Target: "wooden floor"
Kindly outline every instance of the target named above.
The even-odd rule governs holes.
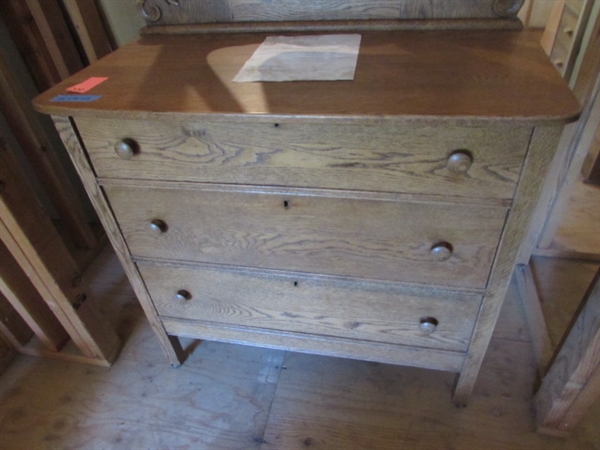
[[[468,408],[458,409],[449,403],[454,375],[448,373],[210,342],[186,342],[190,357],[180,369],[170,368],[113,254],[108,249],[99,256],[90,270],[90,288],[126,343],[121,355],[111,369],[19,355],[0,378],[0,449],[190,449],[233,449],[421,450],[509,450],[600,449],[600,401],[566,441],[539,435],[533,431],[531,400],[537,380],[530,339],[515,286],[512,286]],[[558,342],[597,267],[597,263],[536,257],[533,268],[554,342]]]

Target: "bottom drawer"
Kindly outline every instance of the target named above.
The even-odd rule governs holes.
[[[191,266],[175,266],[140,262],[138,265],[160,317],[201,321],[218,324],[274,331],[301,333],[305,334],[455,351],[467,350],[481,300],[481,294],[414,288],[394,284],[333,279],[281,273],[267,273],[260,271]]]

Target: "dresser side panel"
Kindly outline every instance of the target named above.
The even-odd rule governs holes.
[[[480,367],[487,349],[505,297],[517,259],[519,249],[527,233],[529,224],[540,196],[545,178],[554,156],[563,127],[556,125],[555,126],[535,127],[513,204],[508,216],[483,300],[463,369],[458,377],[453,399],[455,404],[464,405],[473,388]]]
[[[129,250],[121,234],[120,230],[102,190],[98,184],[93,169],[90,164],[86,153],[80,141],[70,118],[62,116],[53,116],[53,121],[81,179],[89,197],[103,225],[120,261],[145,312],[155,333],[158,337],[163,349],[172,365],[179,365],[184,360],[183,351],[178,341],[174,338],[167,335],[157,315],[155,308],[150,299],[137,269],[131,260]]]

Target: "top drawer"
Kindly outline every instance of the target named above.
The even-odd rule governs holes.
[[[77,118],[77,124],[97,174],[102,178],[125,178],[286,186],[447,195],[490,198],[512,198],[531,132],[529,127],[494,126],[489,128],[467,127],[378,124],[341,124],[289,122],[284,123],[140,121],[107,119]],[[124,142],[134,151],[129,155]]]

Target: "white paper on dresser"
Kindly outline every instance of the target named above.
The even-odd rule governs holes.
[[[267,37],[241,69],[233,81],[238,82],[246,82],[265,81],[270,82],[324,80],[353,80],[356,68],[361,38],[360,34],[337,34],[335,35],[296,36],[277,36]]]

